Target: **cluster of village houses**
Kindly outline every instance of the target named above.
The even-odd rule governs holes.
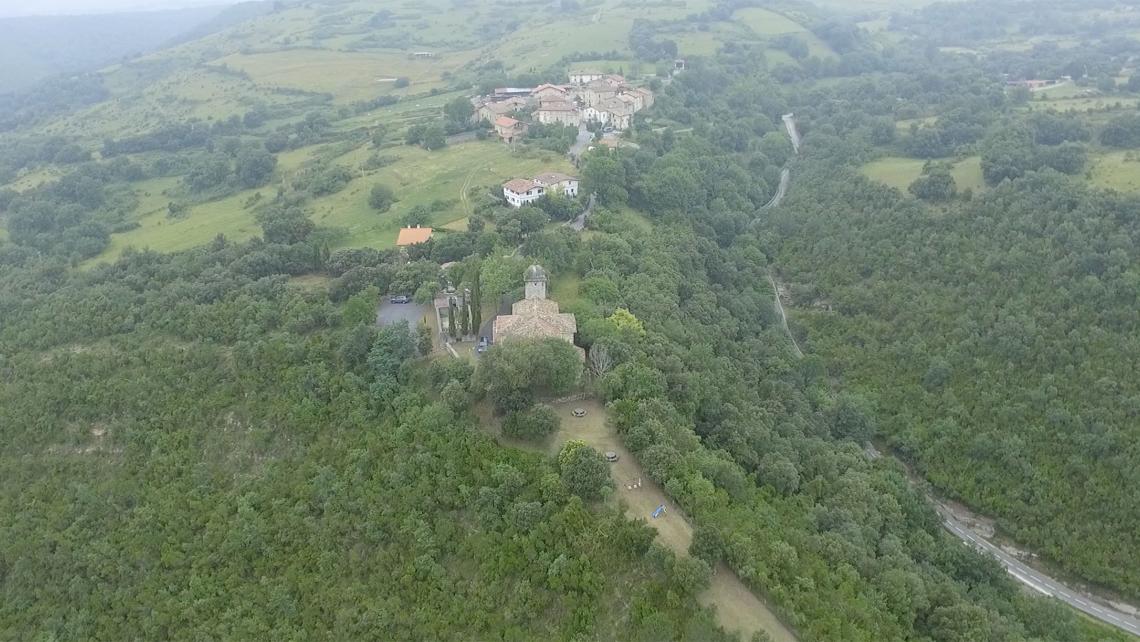
[[[567,85],[544,84],[534,88],[499,88],[492,94],[471,99],[475,108],[474,119],[492,123],[499,138],[509,143],[526,135],[527,124],[513,117],[517,112],[531,112],[534,122],[546,124],[558,123],[563,125],[577,127],[586,122],[595,122],[617,131],[627,129],[630,125],[633,114],[652,105],[654,95],[647,88],[631,86],[622,76],[597,72],[570,72]]]

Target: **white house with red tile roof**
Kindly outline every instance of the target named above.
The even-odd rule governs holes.
[[[504,197],[511,206],[518,207],[532,203],[545,195],[545,188],[532,180],[517,178],[506,182],[502,185]]]
[[[569,175],[558,172],[545,172],[535,176],[533,182],[538,185],[543,187],[548,191],[561,193],[569,197],[577,197],[579,190],[579,179]]]

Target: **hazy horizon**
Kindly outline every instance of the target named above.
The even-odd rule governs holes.
[[[0,18],[32,16],[77,15],[100,14],[145,11],[154,11],[236,3],[242,0],[0,0]]]

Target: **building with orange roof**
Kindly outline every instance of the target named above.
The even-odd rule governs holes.
[[[508,116],[499,116],[493,123],[496,132],[502,141],[509,143],[514,142],[525,135],[527,130],[527,125],[515,119]]]
[[[396,242],[396,247],[406,247],[423,243],[431,239],[433,234],[433,228],[416,226],[417,227],[404,227],[399,230]]]

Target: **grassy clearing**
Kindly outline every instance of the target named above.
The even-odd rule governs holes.
[[[415,206],[443,202],[443,206],[433,212],[430,224],[440,226],[463,219],[459,198],[463,188],[497,185],[512,177],[527,176],[547,170],[570,172],[573,168],[561,157],[553,153],[523,154],[498,143],[486,141],[466,143],[434,152],[415,147],[396,147],[385,152],[398,157],[400,161],[353,179],[341,192],[313,200],[311,217],[318,225],[343,229],[338,247],[366,245],[384,247],[393,245],[403,215]],[[145,180],[137,185],[139,228],[113,235],[109,247],[93,261],[115,260],[126,247],[149,248],[158,251],[176,251],[207,243],[220,233],[233,240],[247,239],[260,233],[252,208],[246,206],[248,200],[259,191],[265,199],[271,197],[275,189],[272,185],[252,190],[246,190],[225,198],[192,206],[184,218],[170,219],[167,212],[171,191],[178,186],[178,178]],[[387,212],[379,215],[368,206],[367,199],[372,186],[381,182],[393,188],[400,200]],[[286,173],[321,153],[321,147],[308,147],[281,155],[280,166]],[[373,151],[365,145],[333,160],[337,163],[356,169]]]
[[[736,12],[734,17],[748,27],[757,34],[765,36],[778,35],[789,33],[802,33],[808,31],[805,27],[782,14],[767,9],[757,8],[745,8]]]
[[[388,246],[393,243],[402,217],[415,206],[443,202],[445,206],[432,212],[431,226],[443,226],[463,218],[460,196],[463,190],[481,186],[496,186],[513,177],[528,176],[547,170],[571,172],[572,168],[563,157],[550,153],[524,155],[496,142],[475,140],[431,153],[419,148],[399,147],[387,152],[399,156],[399,161],[354,180],[340,192],[314,201],[312,218],[319,225],[345,229],[340,246]],[[372,186],[380,182],[392,188],[399,200],[388,212],[378,214],[368,206],[367,199]],[[354,166],[372,153],[366,146],[337,159],[338,163]]]
[[[795,67],[799,66],[799,62],[785,51],[770,48],[765,50],[765,56],[768,62],[770,68],[776,67],[781,65]]]
[[[260,229],[254,220],[252,211],[244,207],[245,202],[259,190],[246,190],[222,199],[192,206],[184,217],[175,219],[169,218],[165,206],[169,200],[153,194],[148,201],[149,206],[161,203],[160,207],[141,215],[138,220],[140,227],[121,234],[112,235],[110,244],[104,252],[89,262],[113,261],[128,247],[166,252],[182,250],[207,243],[219,234],[224,234],[229,240],[244,240],[260,234]],[[270,186],[259,189],[264,197],[271,197],[274,189]]]
[[[1080,112],[1114,110],[1135,109],[1140,105],[1140,98],[1134,97],[1108,96],[1095,96],[1084,98],[1069,98],[1050,100],[1033,100],[1026,104],[1029,110],[1055,110],[1059,112]]]
[[[800,23],[785,15],[767,9],[755,8],[746,8],[738,11],[734,14],[735,20],[749,29],[758,36],[771,37],[788,34],[792,34],[806,43],[808,47],[810,55],[821,57],[836,57],[835,52],[824,42]]]
[[[447,223],[441,226],[444,229],[459,232],[466,232],[468,229],[469,217],[464,217]]]
[[[865,176],[905,192],[911,183],[921,175],[926,160],[900,157],[885,157],[864,165],[861,170]],[[954,163],[951,173],[959,190],[970,189],[976,192],[985,188],[980,163],[980,157],[971,156]]]
[[[616,51],[624,54],[629,51],[628,37],[636,14],[610,13],[602,10],[602,17],[595,23],[591,18],[577,17],[558,20],[542,25],[530,26],[507,37],[493,49],[493,56],[504,61],[514,69],[543,68],[554,63],[564,56],[579,51]]]
[[[710,31],[704,32],[698,31],[673,35],[672,39],[677,43],[679,54],[683,56],[712,56],[724,44],[724,39],[720,34]]]
[[[1097,156],[1093,161],[1091,171],[1091,180],[1094,185],[1123,192],[1133,192],[1140,191],[1140,154],[1134,151],[1116,151]]]
[[[909,131],[911,125],[917,125],[920,127],[932,125],[937,121],[937,116],[928,116],[930,117],[914,118],[900,120],[896,122],[896,129],[900,131]]]
[[[4,187],[20,192],[31,190],[56,179],[62,176],[64,172],[58,166],[45,166],[25,173]]]
[[[384,124],[393,134],[390,138],[395,139],[395,133],[402,127],[426,119],[439,116],[442,112],[444,104],[458,96],[468,96],[469,92],[442,92],[433,96],[408,97],[395,104],[382,107],[351,118],[338,121],[334,126],[337,130],[344,131]]]
[[[394,80],[402,75],[410,78],[412,83],[410,91],[423,91],[443,86],[443,74],[457,69],[473,59],[474,53],[446,53],[431,59],[411,59],[404,52],[348,52],[317,49],[293,49],[269,53],[235,54],[217,61],[249,74],[257,84],[269,87],[284,87],[332,94],[338,102],[351,102],[400,91],[394,87]]]
[[[626,75],[632,75],[632,70],[638,65],[631,59],[600,59],[598,60],[592,60],[575,62],[568,65],[568,72],[593,71],[605,73],[618,73]]]
[[[680,30],[668,33],[667,37],[678,43],[679,51],[682,55],[700,55],[711,56],[724,44],[734,42],[756,42],[760,40],[759,36],[737,22],[718,22],[710,24],[708,30]]]
[[[1070,98],[1084,95],[1088,88],[1080,87],[1070,82],[1063,82],[1065,83],[1031,92],[1034,99],[1039,100],[1043,98],[1047,100],[1062,98]]]
[[[118,78],[116,83],[126,87],[121,94],[132,98],[115,98],[64,116],[43,126],[40,131],[49,135],[64,135],[97,150],[104,139],[137,135],[166,124],[193,119],[223,119],[233,115],[242,115],[257,104],[277,105],[297,98],[262,93],[248,80],[201,67],[190,67],[174,71],[158,79],[148,79],[144,77]],[[108,74],[108,78],[137,73],[126,69]],[[132,82],[140,84],[136,89],[129,89]]]

